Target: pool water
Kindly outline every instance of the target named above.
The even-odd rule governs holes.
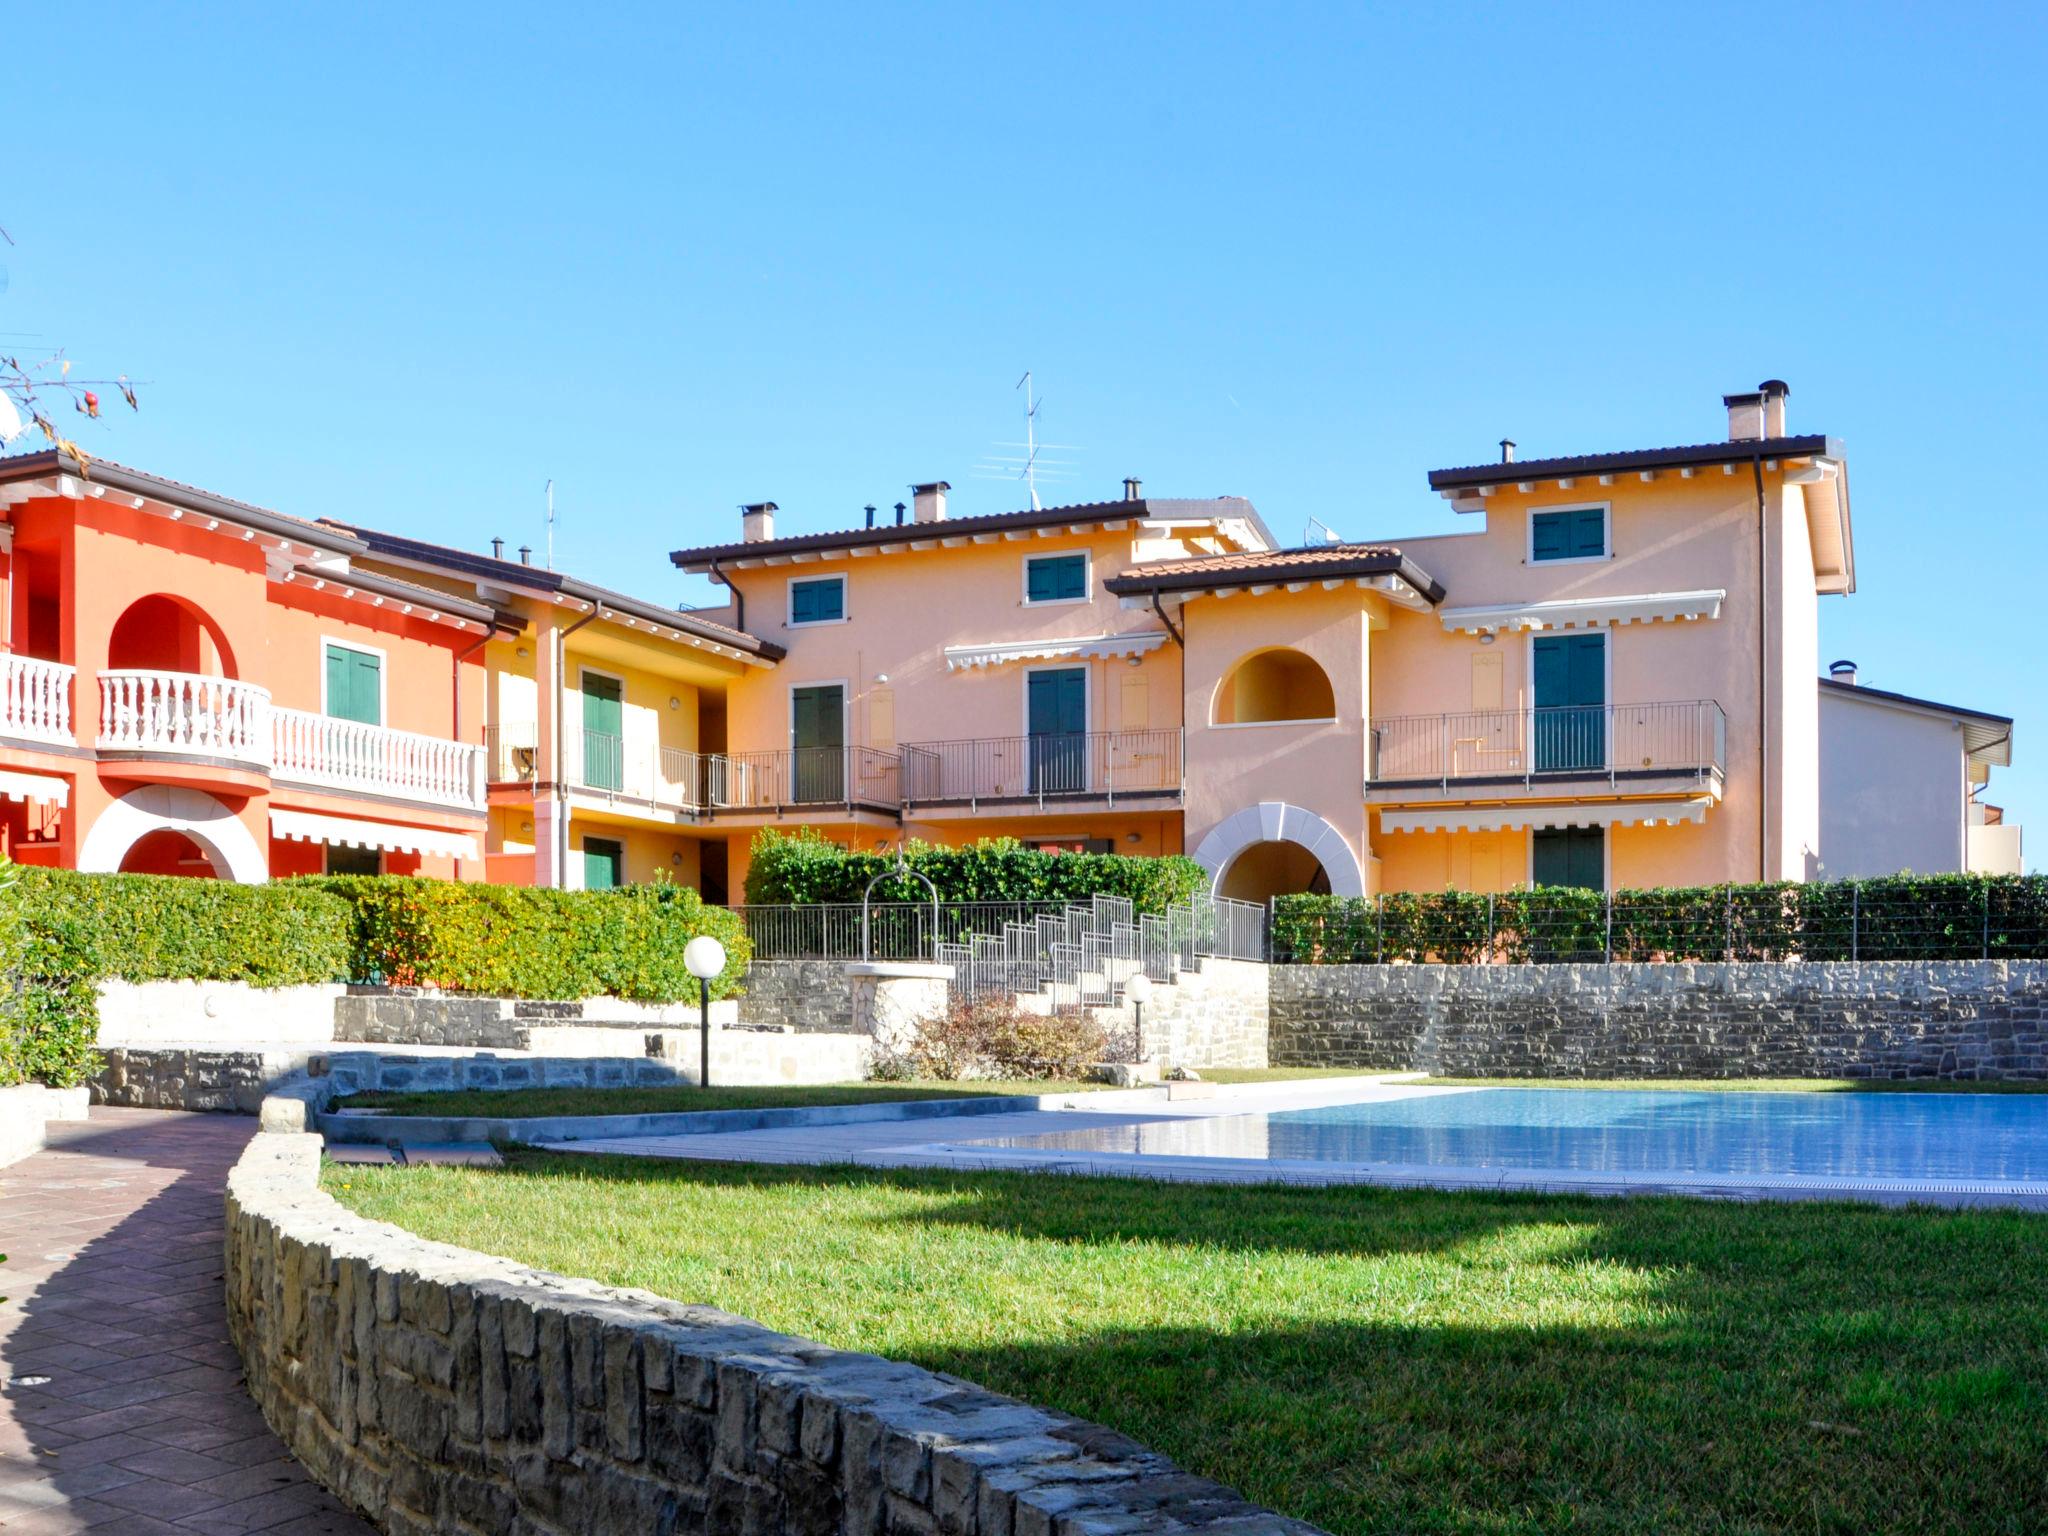
[[[1148,1122],[982,1143],[1043,1150],[1381,1165],[1580,1171],[1589,1173],[1848,1177],[1881,1180],[2048,1181],[2048,1095],[1544,1089],[1442,1091],[1306,1109]]]

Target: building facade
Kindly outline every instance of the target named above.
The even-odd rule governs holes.
[[[988,516],[951,517],[940,480],[854,529],[785,536],[770,502],[742,508],[736,539],[670,556],[726,590],[722,607],[689,612],[605,589],[494,550],[487,556],[361,526],[281,518],[152,479],[0,460],[11,508],[11,675],[48,691],[57,666],[77,708],[114,711],[109,735],[0,729],[0,768],[63,782],[61,812],[11,810],[10,850],[82,866],[99,814],[135,787],[211,793],[243,825],[271,873],[324,865],[294,814],[417,825],[455,840],[381,851],[381,867],[576,888],[668,877],[737,901],[758,829],[808,827],[855,848],[1010,836],[1044,848],[1194,855],[1225,895],[1509,888],[1531,883],[1647,886],[1815,877],[1830,868],[1816,657],[1819,599],[1855,589],[1847,463],[1836,438],[1789,432],[1782,383],[1723,399],[1726,435],[1692,446],[1537,459],[1501,457],[1427,478],[1473,526],[1457,535],[1283,549],[1248,500],[1153,498],[1133,479],[1114,500]],[[273,733],[377,709],[373,728],[444,742],[474,780],[436,800],[308,781],[279,735],[264,764],[181,763],[157,750],[143,779],[122,744],[121,673],[136,669],[261,684]],[[139,651],[127,610],[156,596],[191,620]],[[209,870],[260,874],[250,857]],[[383,654],[376,669],[330,650]]]
[[[386,870],[463,879],[483,876],[484,752],[475,744],[484,698],[483,648],[496,620],[491,606],[358,569],[364,544],[335,530],[112,464],[47,453],[0,459],[0,558],[6,614],[0,620],[0,843],[14,861],[89,870],[195,874],[250,881],[296,872]]]

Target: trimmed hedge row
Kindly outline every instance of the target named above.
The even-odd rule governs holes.
[[[1299,963],[1532,963],[1611,960],[1617,962],[1927,960],[2048,957],[2048,876],[1905,875],[1859,881],[1761,884],[1603,892],[1550,888],[1494,893],[1396,893],[1374,898],[1287,895],[1274,902],[1272,946],[1275,958]]]
[[[689,938],[710,932],[726,945],[727,967],[711,988],[715,998],[733,993],[745,973],[752,950],[742,922],[731,912],[705,905],[696,891],[658,883],[603,892],[573,892],[396,877],[306,877],[256,885],[144,875],[89,875],[10,866],[0,889],[0,971],[9,983],[0,994],[0,1085],[24,1081],[74,1085],[96,1070],[97,981],[232,980],[267,988],[311,983],[374,982],[533,998],[609,995],[647,1002],[689,1000],[698,992],[682,961]]]
[[[1140,857],[1109,854],[1051,853],[1025,849],[1016,839],[1005,838],[946,848],[912,840],[904,851],[907,864],[933,881],[941,902],[1083,902],[1098,894],[1129,898],[1139,912],[1158,913],[1186,902],[1207,880],[1199,864],[1186,856]],[[896,868],[895,854],[847,850],[807,827],[791,834],[765,828],[752,843],[744,894],[749,905],[799,905],[860,902],[871,881]],[[876,901],[924,901],[929,894],[920,880],[891,878],[875,888]]]

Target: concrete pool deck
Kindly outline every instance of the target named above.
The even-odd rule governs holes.
[[[1510,1168],[1176,1155],[1004,1145],[1022,1138],[1416,1097],[1496,1091],[1480,1086],[1425,1086],[1390,1076],[1240,1086],[1213,1099],[1153,1101],[1141,1109],[1077,1097],[1071,1107],[976,1115],[969,1125],[941,1118],[783,1127],[717,1133],[606,1138],[557,1144],[549,1150],[702,1161],[1039,1172],[1149,1178],[1177,1182],[1357,1185],[1604,1195],[1677,1195],[1742,1201],[1826,1199],[1962,1207],[1994,1206],[2048,1212],[2048,1183],[1798,1175],[1644,1174],[1559,1168]]]

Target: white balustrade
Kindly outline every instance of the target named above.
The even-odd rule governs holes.
[[[101,751],[173,754],[216,758],[268,769],[272,753],[269,692],[262,688],[230,678],[148,670],[118,670],[99,673],[101,708],[98,747]]]
[[[484,748],[441,738],[326,716],[301,710],[273,707],[270,712],[274,725],[274,774],[277,778],[318,786],[475,809],[484,806]]]
[[[0,736],[69,745],[74,743],[71,697],[74,668],[60,663],[11,654],[0,655]]]

